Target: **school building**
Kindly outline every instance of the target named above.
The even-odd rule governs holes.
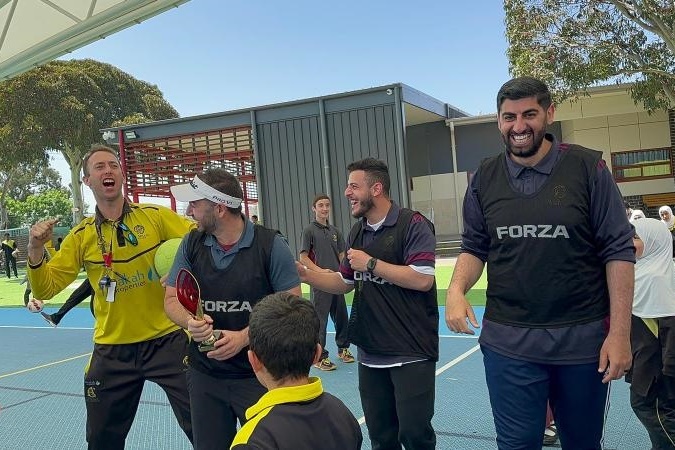
[[[301,229],[312,219],[311,202],[316,193],[327,193],[333,200],[333,222],[346,233],[353,222],[343,194],[347,178],[346,166],[349,162],[370,156],[383,160],[389,165],[392,182],[391,196],[398,203],[421,211],[434,222],[441,249],[453,250],[462,227],[461,206],[469,178],[482,159],[504,150],[495,115],[471,116],[454,106],[431,97],[405,84],[399,83],[368,89],[257,107],[102,130],[104,139],[111,145],[118,147],[127,177],[126,194],[136,200],[141,197],[170,197],[169,186],[185,182],[207,167],[223,167],[240,178],[244,192],[244,213],[259,215],[265,225],[278,229],[287,236],[293,250],[299,249]],[[557,106],[555,123],[548,130],[560,139],[602,151],[623,195],[634,208],[642,208],[650,216],[657,217],[656,211],[662,204],[675,205],[675,188],[672,156],[675,139],[675,112],[661,111],[649,114],[632,100],[625,85],[591,88],[587,97]]]

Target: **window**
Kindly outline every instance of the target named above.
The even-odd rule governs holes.
[[[661,149],[640,150],[616,153],[612,153],[612,169],[614,178],[618,182],[635,181],[647,179],[665,178],[672,176],[671,157],[671,148],[659,148]]]

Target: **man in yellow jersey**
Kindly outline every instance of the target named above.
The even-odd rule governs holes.
[[[157,248],[163,241],[183,236],[194,226],[191,221],[164,207],[131,203],[123,197],[122,189],[125,179],[116,152],[111,148],[95,144],[83,159],[83,181],[91,190],[96,201],[96,217],[86,218],[69,232],[59,250],[49,262],[43,260],[43,246],[52,236],[57,219],[37,223],[30,229],[28,249],[28,275],[35,297],[48,300],[61,291],[73,281],[83,265],[95,293],[94,304],[95,324],[93,353],[84,377],[84,393],[87,412],[86,438],[90,449],[123,449],[126,437],[134,418],[145,380],[156,382],[166,393],[174,413],[187,437],[192,441],[192,430],[185,373],[186,368],[187,342],[186,334],[165,315],[163,307],[164,290],[153,268],[153,259]]]

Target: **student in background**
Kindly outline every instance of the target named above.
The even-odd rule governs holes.
[[[631,407],[648,432],[653,450],[675,449],[675,268],[672,261],[672,240],[670,232],[656,219],[646,218],[634,222],[637,263],[635,267],[635,291],[632,312],[631,343],[633,356],[633,365],[625,380],[631,383],[630,394]]]
[[[339,270],[340,263],[344,256],[345,243],[341,232],[334,226],[329,223],[331,204],[329,197],[324,194],[319,194],[314,199],[312,209],[316,218],[302,232],[302,246],[300,252],[300,262],[309,269],[314,271],[331,273]],[[335,339],[338,349],[338,358],[346,363],[354,363],[354,358],[349,349],[350,344],[348,336],[348,314],[344,294],[335,294],[312,287],[310,298],[319,316],[320,324],[320,342],[323,349],[321,357],[315,367],[324,371],[336,370],[337,366],[330,360],[329,353],[326,349],[326,331],[329,314],[335,325],[336,334]]]
[[[11,273],[10,269],[13,269],[14,274],[16,278],[18,278],[16,256],[18,253],[18,248],[15,240],[11,239],[9,233],[5,233],[4,238],[1,244],[2,249],[4,253],[5,269],[6,274],[7,278],[11,278]]]

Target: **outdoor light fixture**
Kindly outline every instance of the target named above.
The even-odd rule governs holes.
[[[105,141],[109,141],[113,140],[116,136],[116,133],[108,130],[103,133],[102,136]]]
[[[129,140],[130,139],[137,139],[139,136],[135,131],[131,130],[126,130],[125,129],[124,134],[125,139]]]

